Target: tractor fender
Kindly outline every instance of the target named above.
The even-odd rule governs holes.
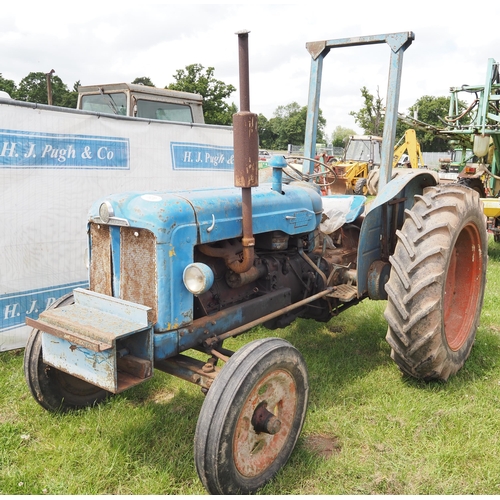
[[[380,293],[369,293],[373,279],[373,272],[369,274],[372,264],[378,261],[387,262],[390,254],[394,248],[396,230],[402,226],[404,210],[412,207],[414,203],[414,196],[422,194],[425,187],[438,185],[438,176],[437,172],[425,169],[395,169],[396,176],[380,190],[378,196],[367,206],[365,218],[361,227],[357,258],[358,297],[362,297],[368,294],[373,299],[383,298]]]

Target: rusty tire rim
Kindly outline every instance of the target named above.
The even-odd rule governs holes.
[[[464,344],[469,336],[472,329],[477,307],[480,299],[482,276],[482,260],[478,253],[482,247],[480,234],[476,225],[469,223],[463,228],[458,237],[451,254],[446,276],[444,291],[443,312],[445,337],[451,351],[458,351]]]
[[[287,440],[292,428],[297,404],[296,384],[293,378],[287,371],[280,369],[268,374],[258,381],[245,401],[236,425],[233,446],[233,453],[236,470],[244,477],[251,477],[259,475],[275,462]],[[257,410],[262,404],[266,405],[268,411],[279,420],[279,431],[273,434],[263,431],[259,432],[252,423]]]
[[[279,338],[267,338],[249,342],[231,357],[213,383],[202,406],[195,433],[195,462],[198,474],[208,492],[212,494],[247,494],[255,492],[270,480],[285,464],[293,451],[305,419],[309,389],[307,367],[301,354],[288,342]]]

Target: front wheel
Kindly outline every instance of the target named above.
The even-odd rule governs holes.
[[[428,187],[422,196],[416,196],[416,202],[411,210],[407,210],[402,230],[396,232],[398,240],[394,254],[390,259],[392,267],[386,288],[388,299],[385,317],[388,322],[388,330],[386,338],[392,349],[391,356],[403,372],[416,378],[427,380],[437,379],[445,381],[462,367],[470,353],[479,322],[486,281],[487,249],[486,221],[476,192],[468,188],[455,185]]]
[[[76,409],[90,406],[105,399],[109,395],[107,391],[55,368],[43,362],[42,343],[42,332],[37,329],[33,329],[26,345],[24,356],[24,371],[27,384],[35,400],[45,409],[54,412],[64,412],[71,409]],[[69,293],[51,305],[51,308],[57,308],[74,303],[73,293]]]
[[[256,491],[272,478],[288,460],[294,448],[304,422],[308,398],[308,379],[306,365],[300,353],[289,343],[279,338],[270,338],[251,342],[239,350],[229,360],[210,388],[199,415],[195,436],[195,462],[200,479],[210,494],[247,494]]]
[[[361,178],[356,181],[354,188],[354,194],[359,195],[365,195],[368,193],[367,180],[366,178]]]

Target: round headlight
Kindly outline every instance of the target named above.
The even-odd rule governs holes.
[[[105,201],[100,205],[99,210],[99,216],[102,222],[106,224],[109,222],[110,218],[114,216],[114,211],[112,206],[110,202],[109,201]]]
[[[213,284],[214,280],[214,275],[210,267],[202,263],[193,263],[186,267],[183,274],[183,281],[188,291],[195,295],[199,295],[209,290]]]

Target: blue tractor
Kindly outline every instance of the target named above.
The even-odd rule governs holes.
[[[472,348],[483,300],[487,254],[486,223],[476,191],[456,184],[437,185],[435,176],[427,170],[409,169],[408,175],[390,179],[403,54],[415,37],[410,32],[307,43],[312,58],[305,158],[297,179],[286,182],[283,174],[288,168],[284,156],[271,159],[272,179],[259,187],[257,117],[249,111],[248,66],[248,32],[239,32],[241,111],[234,116],[235,187],[181,192],[138,192],[115,194],[95,202],[90,211],[88,225],[90,289],[77,289],[28,323],[34,328],[25,350],[25,376],[31,392],[38,404],[50,411],[63,411],[88,406],[150,379],[158,369],[199,385],[205,395],[195,434],[194,458],[201,482],[211,494],[252,493],[264,485],[289,459],[304,423],[309,395],[308,371],[302,355],[288,341],[273,337],[252,341],[234,353],[223,347],[224,341],[261,324],[271,329],[287,326],[298,317],[325,322],[364,299],[386,300],[387,338],[395,361],[403,373],[425,380],[446,379],[462,367]],[[315,149],[322,61],[332,48],[387,42],[392,52],[378,195],[367,210],[364,196],[321,196],[316,179],[325,173],[315,173]],[[204,362],[182,353],[192,348],[206,355]]]

